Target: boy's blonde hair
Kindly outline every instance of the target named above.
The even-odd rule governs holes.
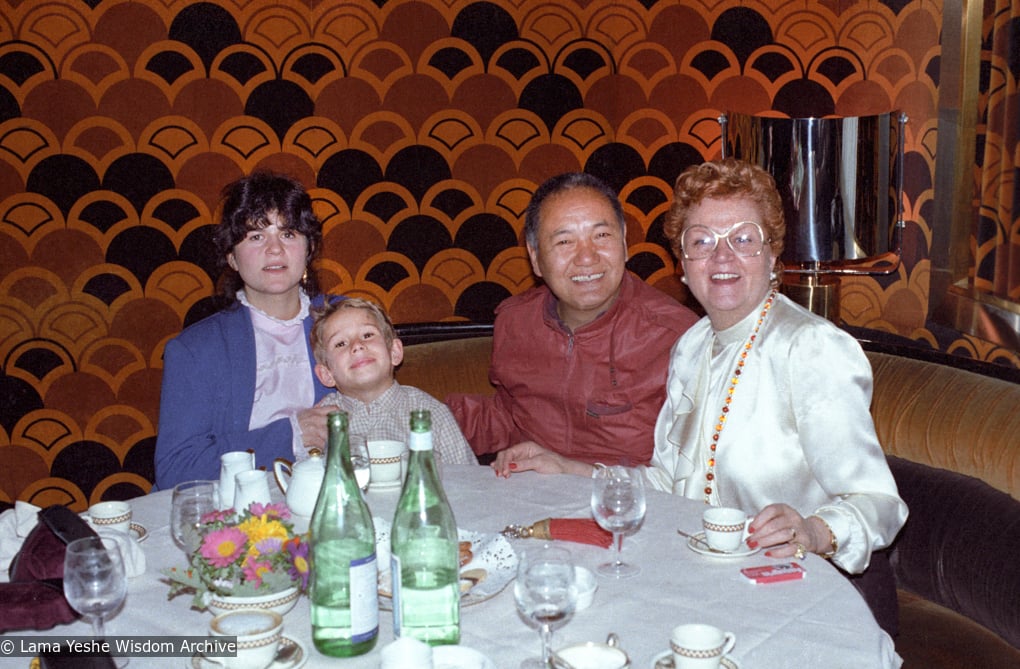
[[[360,309],[367,310],[375,320],[388,348],[396,338],[396,331],[389,316],[381,306],[370,300],[359,298],[346,298],[328,304],[320,309],[315,310],[315,317],[310,336],[310,340],[316,362],[324,365],[325,357],[325,343],[322,339],[322,332],[328,319],[337,312],[347,309]]]

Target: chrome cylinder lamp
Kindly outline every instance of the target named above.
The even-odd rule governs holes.
[[[720,116],[723,157],[733,156],[758,165],[773,175],[784,205],[787,230],[782,260],[784,265],[783,292],[805,307],[838,323],[840,319],[839,276],[847,274],[891,274],[899,267],[903,227],[902,212],[903,155],[905,114],[893,112],[872,116],[831,118],[776,118],[730,113]]]

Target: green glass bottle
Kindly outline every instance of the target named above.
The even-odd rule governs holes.
[[[309,592],[313,643],[324,656],[349,657],[367,653],[375,647],[379,630],[379,618],[375,532],[371,515],[355,479],[351,461],[348,434],[348,414],[339,411],[330,413],[327,420],[329,436],[324,477],[310,523],[310,577]]]
[[[414,410],[410,417],[410,456],[407,474],[394,517],[391,531],[394,631],[395,636],[409,636],[433,645],[459,643],[460,633],[459,557],[457,524],[441,484],[432,450],[431,416],[428,410]]]

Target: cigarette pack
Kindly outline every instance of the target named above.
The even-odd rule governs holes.
[[[741,569],[741,573],[753,583],[771,583],[783,581],[802,579],[806,572],[800,564],[795,562],[783,563],[751,567]]]

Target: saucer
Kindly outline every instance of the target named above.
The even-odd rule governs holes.
[[[308,654],[305,648],[301,642],[289,636],[283,635],[280,642],[281,646],[292,645],[297,647],[296,652],[284,661],[275,661],[269,665],[268,669],[297,669],[303,666],[307,660]],[[191,665],[192,669],[222,669],[222,665],[214,663],[197,652],[196,654],[191,657]]]
[[[761,551],[761,547],[751,548],[744,543],[738,549],[731,552],[723,552],[710,549],[707,544],[704,532],[699,532],[687,540],[688,548],[697,553],[714,558],[737,558],[749,556]]]
[[[665,651],[658,654],[652,659],[649,669],[676,669],[672,657],[672,651]],[[720,669],[740,669],[739,663],[733,658],[725,654],[720,661]]]
[[[130,533],[136,541],[140,543],[148,538],[148,530],[141,524],[132,522],[130,525]]]

